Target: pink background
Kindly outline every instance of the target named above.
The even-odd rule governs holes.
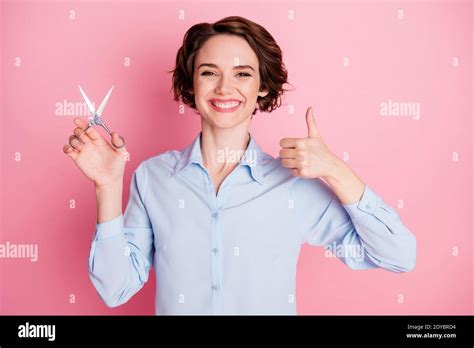
[[[403,222],[417,236],[418,254],[416,270],[405,274],[395,274],[383,270],[353,271],[336,259],[325,257],[323,248],[304,247],[299,260],[297,280],[297,301],[299,314],[471,314],[473,308],[472,245],[472,31],[472,3],[468,1],[390,2],[361,1],[299,2],[240,1],[236,2],[46,2],[2,1],[1,6],[1,210],[1,243],[38,244],[38,260],[0,258],[0,314],[153,314],[155,282],[153,271],[144,288],[123,306],[110,310],[101,301],[87,275],[87,262],[96,216],[94,187],[61,150],[73,129],[73,118],[80,115],[56,115],[56,102],[83,102],[76,86],[80,84],[97,105],[113,83],[116,87],[103,114],[107,124],[125,137],[131,156],[126,172],[124,206],[127,202],[131,174],[142,160],[171,149],[181,149],[190,143],[199,130],[199,119],[190,109],[181,115],[170,93],[171,77],[166,71],[171,69],[186,29],[198,22],[214,22],[228,15],[242,15],[265,26],[281,46],[294,91],[287,93],[282,107],[270,114],[260,112],[253,120],[251,131],[264,151],[278,157],[280,137],[306,136],[305,109],[314,105],[316,121],[327,144],[342,158],[345,151],[349,153],[348,163],[359,176],[398,211]],[[420,102],[421,118],[380,116],[380,103],[388,100]],[[124,66],[124,57],[130,57],[130,67]],[[452,152],[460,154],[457,162],[452,160]],[[459,65],[452,67],[453,57],[458,57]],[[349,59],[349,68],[343,65],[344,56]],[[179,18],[179,10],[185,10],[184,20]],[[15,67],[16,57],[21,58],[21,66]],[[399,199],[404,201],[404,208],[397,208]],[[21,153],[21,161],[15,161],[16,152]],[[70,10],[75,10],[75,19],[70,19]],[[457,257],[452,254],[455,247],[460,251]],[[75,208],[70,208],[70,199],[75,200]],[[294,11],[294,19],[289,19],[289,11]],[[403,20],[397,17],[403,9]]]

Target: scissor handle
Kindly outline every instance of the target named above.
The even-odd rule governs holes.
[[[95,124],[99,125],[106,130],[109,134],[110,135],[112,135],[111,131],[109,129],[103,121],[99,118],[100,119],[96,120]]]
[[[85,131],[94,125],[98,125],[105,129],[109,134],[111,137],[112,139],[112,134],[108,128],[105,124],[100,118],[100,117],[95,118],[97,119],[91,120],[90,120],[85,130],[83,131]],[[111,141],[112,145],[116,148],[122,148],[125,144],[125,142],[122,136],[119,135],[122,141],[122,146],[118,147]]]
[[[95,118],[90,120],[88,124],[88,125],[84,131],[85,131],[89,128],[94,125],[96,125],[100,126],[106,130],[108,134],[112,136],[112,133],[106,125],[102,120],[100,117],[95,117]]]
[[[93,119],[89,120],[89,121],[86,128],[85,127],[84,132],[86,131],[95,124],[94,119]]]

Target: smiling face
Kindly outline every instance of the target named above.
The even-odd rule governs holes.
[[[253,112],[257,106],[257,96],[263,97],[269,92],[259,92],[260,79],[258,58],[246,40],[238,36],[223,34],[219,34],[208,39],[195,57],[193,82],[196,107],[204,121],[215,127],[224,128],[230,128],[238,125],[246,121],[249,122]]]

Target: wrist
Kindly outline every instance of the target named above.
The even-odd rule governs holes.
[[[333,170],[328,175],[323,178],[332,189],[338,197],[342,204],[349,204],[358,201],[364,193],[365,184],[361,180],[344,161],[339,159],[335,162]]]
[[[118,180],[106,184],[100,185],[95,184],[95,190],[97,194],[103,193],[116,192],[121,192],[123,188],[123,180]]]
[[[328,167],[327,173],[321,177],[326,181],[339,182],[344,181],[343,177],[347,175],[350,170],[350,168],[346,165],[344,161],[343,161],[335,155],[333,155],[331,160],[330,163],[331,163]]]
[[[109,221],[118,216],[122,213],[122,196],[123,192],[122,187],[122,182],[112,182],[105,185],[100,186],[96,186],[97,214],[97,223],[99,224],[104,222]]]

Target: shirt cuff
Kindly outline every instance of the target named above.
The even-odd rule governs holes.
[[[94,239],[95,241],[111,237],[117,235],[121,234],[123,231],[123,213],[117,217],[111,220],[102,223],[96,224],[95,233]]]
[[[367,185],[365,185],[364,192],[360,200],[349,204],[342,204],[348,213],[351,219],[357,219],[368,215],[369,214],[373,214],[377,208],[379,204],[379,198],[375,192],[370,189]]]

